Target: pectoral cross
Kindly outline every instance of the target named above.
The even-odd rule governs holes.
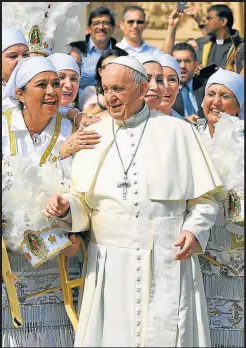
[[[124,176],[123,181],[118,183],[117,187],[123,187],[123,200],[126,200],[127,192],[127,190],[131,185],[129,181],[127,176]]]

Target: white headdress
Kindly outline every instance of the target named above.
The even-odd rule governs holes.
[[[5,94],[9,97],[15,97],[15,89],[24,87],[33,77],[42,72],[46,71],[50,71],[57,72],[51,61],[44,57],[30,57],[28,58],[24,58],[20,60],[10,76],[9,80],[6,85],[5,90]]]
[[[147,78],[148,78],[147,74],[142,63],[137,59],[135,57],[129,56],[119,56],[121,57],[114,58],[108,65],[113,63],[116,64],[122,65],[130,68],[131,69],[139,72]]]
[[[176,71],[178,77],[180,82],[181,77],[181,73],[179,64],[175,58],[172,55],[168,54],[162,54],[164,55],[160,55],[157,57],[160,62],[163,68],[164,67],[169,67]]]
[[[19,44],[23,44],[27,46],[28,46],[27,39],[26,41],[25,37],[21,31],[17,29],[12,27],[7,27],[9,28],[3,28],[2,31],[2,52],[6,50],[8,48],[14,45]]]
[[[61,70],[67,70],[65,69],[74,70],[80,77],[80,70],[78,65],[74,57],[70,55],[68,55],[64,53],[55,53],[46,58],[49,59],[51,61],[58,72]]]
[[[43,37],[44,35],[44,41],[42,38],[40,46],[43,46],[45,42],[49,45],[48,40],[52,40],[54,52],[64,52],[66,44],[74,40],[82,39],[83,40],[85,36],[84,29],[80,24],[79,20],[82,6],[89,4],[88,2],[54,2],[50,3],[46,2],[2,2],[2,25],[5,27],[15,27],[21,30],[23,34],[29,33],[34,25],[38,26]]]
[[[241,113],[241,115],[244,109],[244,79],[240,74],[227,70],[219,68],[215,73],[211,75],[207,82],[205,89],[205,95],[207,90],[212,84],[220,84],[231,90],[237,99],[240,106]],[[203,108],[203,104],[202,102],[202,106]]]
[[[136,58],[143,64],[150,62],[154,62],[159,64],[160,65],[161,65],[160,61],[155,57],[152,55],[144,53],[140,53],[140,54],[135,55],[135,59]]]

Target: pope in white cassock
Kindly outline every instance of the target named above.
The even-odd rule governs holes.
[[[88,261],[84,268],[86,278],[80,310],[79,324],[75,340],[75,347],[210,347],[210,340],[206,304],[200,268],[196,251],[204,252],[209,235],[209,230],[215,222],[218,207],[213,195],[218,194],[222,189],[221,181],[196,130],[192,125],[157,111],[150,111],[143,100],[148,88],[147,75],[142,64],[132,56],[115,58],[106,66],[102,78],[102,84],[109,114],[99,122],[88,127],[97,130],[101,135],[101,142],[94,150],[77,152],[73,161],[70,192],[62,197],[55,195],[48,200],[44,214],[49,217],[56,216],[59,224],[67,231],[82,231],[90,229],[90,242],[88,248]]]

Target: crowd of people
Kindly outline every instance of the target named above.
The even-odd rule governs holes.
[[[196,7],[187,5],[181,10],[175,9],[169,16],[167,35],[162,49],[150,45],[142,39],[148,19],[143,8],[133,4],[125,7],[119,20],[123,38],[119,42],[113,37],[116,21],[115,15],[107,6],[96,7],[89,13],[85,41],[67,41],[63,52],[54,52],[52,38],[43,33],[37,22],[33,23],[28,34],[12,26],[2,28],[2,133],[3,199],[2,214],[3,248],[7,247],[8,261],[3,262],[2,305],[2,347],[244,347],[244,341],[244,142],[244,41],[234,27],[232,10],[225,3],[209,6],[205,19],[201,17]],[[177,42],[176,32],[182,16],[191,16],[201,31],[201,38]],[[60,255],[66,259],[66,272],[75,286],[65,290]],[[13,314],[19,307],[23,322]],[[15,280],[9,286],[8,277]],[[15,182],[23,182],[18,189]]]

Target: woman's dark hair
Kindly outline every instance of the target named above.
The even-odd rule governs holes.
[[[244,59],[244,42],[243,42],[238,46],[235,59],[235,60],[236,71],[239,75],[242,69],[243,69]]]
[[[116,47],[114,49],[110,49],[103,53],[99,60],[98,61],[96,67],[95,78],[97,82],[96,88],[97,92],[97,94],[103,94],[103,92],[101,82],[101,77],[98,72],[98,71],[102,66],[102,61],[111,56],[119,57],[122,56],[126,56],[129,54],[124,50],[120,48]]]
[[[18,107],[20,110],[22,112],[24,108],[24,103],[20,101],[16,96],[15,98],[12,98],[17,101],[18,101]],[[25,91],[26,87],[26,85],[23,87],[19,88],[20,90]]]

